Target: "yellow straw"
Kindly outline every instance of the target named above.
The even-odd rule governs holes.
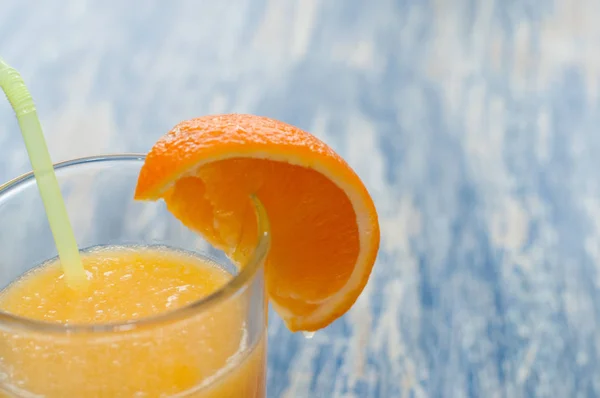
[[[60,260],[67,283],[73,288],[85,286],[87,279],[82,264],[78,248],[54,170],[33,100],[20,74],[13,68],[8,65],[0,57],[0,86],[11,104],[17,118],[44,206]]]

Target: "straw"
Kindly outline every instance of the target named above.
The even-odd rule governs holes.
[[[53,236],[66,281],[70,287],[75,288],[85,286],[87,279],[81,260],[78,248],[61,193],[33,100],[20,74],[13,68],[8,65],[0,57],[0,86],[11,104],[17,118],[37,183],[40,195],[44,205],[47,217]]]

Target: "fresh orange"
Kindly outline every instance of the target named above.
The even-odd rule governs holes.
[[[377,213],[373,201],[360,179],[343,159],[316,137],[295,127],[269,118],[250,115],[229,114],[203,117],[182,122],[157,141],[147,156],[139,176],[135,197],[139,200],[165,200],[170,211],[186,226],[200,233],[215,246],[222,249],[241,265],[257,240],[255,216],[250,196],[254,193],[265,207],[271,226],[271,247],[265,266],[267,292],[271,303],[292,331],[313,331],[326,326],[346,312],[354,303],[367,282],[377,255],[380,237]]]

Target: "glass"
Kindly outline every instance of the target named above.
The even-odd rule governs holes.
[[[167,211],[164,202],[136,202],[133,198],[137,178],[144,159],[144,155],[113,155],[80,159],[56,164],[56,171],[79,246],[83,249],[109,245],[123,245],[166,246],[191,252],[209,258],[234,275],[230,282],[215,293],[188,306],[159,316],[118,324],[71,326],[39,322],[0,312],[0,396],[15,397],[45,396],[50,397],[76,396],[81,397],[147,397],[162,396],[185,397],[265,397],[266,367],[266,303],[264,291],[263,266],[269,243],[268,233],[262,233],[251,261],[240,272],[226,257],[198,235],[185,227]],[[57,255],[34,177],[29,173],[0,187],[0,289],[5,287],[28,271]],[[188,381],[190,372],[198,375],[192,386],[182,384],[181,391],[160,391],[161,377],[180,377]],[[243,309],[242,316],[236,317],[228,314],[234,304]],[[181,352],[183,346],[187,355],[174,358],[172,352]],[[260,219],[258,225],[266,226],[266,220]],[[27,349],[14,350],[15,345]]]

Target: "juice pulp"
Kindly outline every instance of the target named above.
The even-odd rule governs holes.
[[[187,313],[186,316],[120,331],[71,334],[42,333],[22,330],[0,331],[0,396],[29,396],[25,392],[51,397],[75,396],[80,397],[236,397],[261,398],[265,396],[265,332],[255,345],[250,347],[245,319],[249,302],[248,295],[243,293],[199,311]],[[82,258],[91,283],[86,291],[74,291],[67,286],[58,262],[48,263],[27,274],[0,293],[0,309],[13,314],[48,322],[75,324],[95,324],[118,323],[155,316],[179,308],[210,294],[228,282],[233,276],[206,260],[170,249],[109,247],[86,252]]]

